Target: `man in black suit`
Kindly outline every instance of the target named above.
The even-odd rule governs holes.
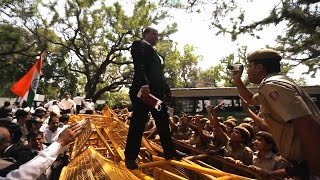
[[[0,157],[6,160],[13,162],[13,164],[3,169],[0,169],[0,176],[6,176],[6,174],[15,169],[19,168],[19,166],[27,162],[33,158],[34,156],[31,151],[31,150],[28,146],[19,144],[20,140],[22,136],[22,132],[20,127],[18,124],[7,121],[0,121]]]
[[[142,96],[148,95],[150,93],[162,100],[165,98],[171,98],[171,92],[164,76],[164,57],[158,54],[154,47],[158,41],[158,32],[155,28],[148,27],[143,32],[143,40],[134,41],[131,48],[131,53],[134,65],[134,76],[132,85],[129,93],[133,108],[133,113],[128,134],[125,152],[126,162],[126,167],[130,169],[134,169],[138,167],[138,165],[135,161],[140,150],[141,140],[146,122],[148,118],[148,113],[151,112],[153,118],[154,118],[160,138],[161,144],[164,151],[164,156],[166,159],[179,158],[177,153],[173,147],[169,125],[169,116],[167,112],[167,106],[162,102],[160,111],[143,103],[137,96],[140,89],[141,89]]]

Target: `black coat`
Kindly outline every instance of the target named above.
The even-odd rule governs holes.
[[[0,170],[0,176],[6,176],[9,172],[18,168],[19,168],[19,166],[27,162],[32,159],[35,155],[31,152],[31,150],[28,146],[13,144],[4,154],[2,158],[9,158],[14,160],[15,162],[15,163],[5,168]]]
[[[138,41],[134,41],[131,48],[131,54],[133,59],[134,67],[134,71],[135,71],[132,85],[130,89],[130,94],[137,94],[140,89],[142,85],[149,85],[150,91],[151,93],[161,99],[171,91],[165,79],[164,74],[164,63],[165,59],[161,55],[156,52],[151,45],[146,44],[142,39]],[[161,63],[160,57],[162,58],[163,62]]]

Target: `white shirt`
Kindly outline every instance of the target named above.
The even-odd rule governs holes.
[[[95,108],[95,104],[92,102],[87,102],[83,103],[85,104],[85,110],[93,110],[94,112]]]
[[[70,99],[67,99],[67,101],[64,97],[64,100],[63,98],[59,104],[59,107],[64,110],[66,110],[71,109],[74,105],[74,101]]]
[[[44,103],[44,108],[45,108],[49,109],[52,105],[53,101],[56,101],[54,100],[50,100],[50,101],[45,104]]]
[[[81,105],[84,98],[85,97],[77,96],[73,98],[73,100],[76,105]]]
[[[48,110],[49,112],[53,112],[59,116],[60,116],[60,107],[59,109],[58,105],[53,105],[49,107]]]
[[[44,139],[46,143],[51,143],[55,142],[58,138],[59,134],[65,129],[63,128],[58,127],[58,129],[54,132],[52,132],[49,128],[48,126],[43,133],[44,135]]]
[[[40,151],[38,155],[26,163],[22,165],[17,169],[14,170],[8,173],[6,177],[1,177],[0,175],[0,180],[22,180],[20,179],[28,180],[32,180],[36,179],[48,169],[56,159],[59,154],[59,151],[62,147],[60,143],[54,142],[46,149],[42,151]]]

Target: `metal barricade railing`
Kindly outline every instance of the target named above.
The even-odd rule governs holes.
[[[196,179],[194,180],[226,178],[227,179],[249,179],[245,177],[224,172],[206,163],[203,159],[212,158],[204,152],[192,150],[197,153],[202,153],[202,155],[184,158],[181,161],[167,160],[158,156],[163,153],[162,147],[157,143],[143,138],[141,150],[138,159],[139,169],[129,171],[124,164],[124,152],[126,140],[127,139],[128,127],[126,124],[119,120],[110,112],[111,116],[85,115],[80,115],[73,117],[73,121],[76,122],[84,118],[88,118],[88,122],[85,126],[85,128],[80,136],[76,140],[73,147],[70,164],[63,169],[60,179],[102,179],[98,177],[110,177],[110,174],[116,174],[119,179],[132,179],[136,178],[141,179],[177,180],[186,179]]]
[[[70,162],[68,166],[64,167],[62,171],[60,176],[60,180],[86,180],[107,179],[126,180],[130,179],[131,180],[139,179],[126,168],[124,166],[109,160],[104,157],[93,148],[94,147],[89,146],[86,151],[85,151]]]

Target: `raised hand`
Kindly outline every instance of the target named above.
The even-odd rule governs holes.
[[[68,144],[74,140],[82,131],[82,126],[77,123],[74,123],[72,124],[68,127],[63,130],[60,134],[57,140],[58,144],[59,143],[63,146],[67,145]]]

